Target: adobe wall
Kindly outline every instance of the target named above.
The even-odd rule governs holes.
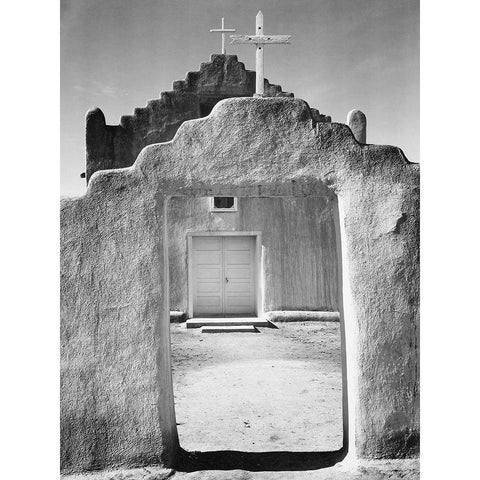
[[[338,311],[338,264],[333,210],[336,206],[331,195],[320,198],[238,198],[238,212],[210,212],[209,198],[196,198],[174,197],[170,200],[168,210],[168,234],[169,242],[171,309],[187,312],[188,304],[187,248],[186,231],[262,231],[264,287],[263,311],[280,310],[315,310]]]
[[[202,63],[199,71],[188,72],[185,79],[173,82],[173,91],[162,92],[159,99],[149,101],[145,107],[135,109],[134,114],[122,116],[119,125],[107,125],[103,112],[98,108],[88,111],[86,118],[86,178],[88,182],[92,174],[99,170],[128,167],[132,165],[143,147],[151,144],[170,141],[183,121],[203,117],[202,108],[210,110],[219,100],[232,97],[251,97],[255,91],[255,72],[246,70],[244,64],[238,61],[237,55],[225,55],[213,54],[210,62]],[[265,78],[265,95],[270,97],[283,96],[293,97],[292,93],[284,92],[280,86],[271,84]]]
[[[99,172],[92,177],[85,196],[61,201],[61,389],[62,469],[78,470],[116,465],[159,463],[172,466],[178,447],[172,391],[169,334],[169,291],[164,209],[166,197],[177,195],[200,196],[322,196],[331,191],[339,198],[344,270],[345,314],[341,324],[345,331],[347,348],[348,396],[351,426],[350,451],[363,458],[400,458],[417,454],[419,441],[419,372],[418,353],[419,317],[419,166],[408,162],[397,147],[358,144],[346,124],[316,123],[307,104],[301,100],[276,98],[243,98],[220,101],[209,117],[183,123],[172,142],[145,147],[132,168]]]

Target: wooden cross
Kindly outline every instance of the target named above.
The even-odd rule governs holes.
[[[259,11],[256,17],[256,35],[230,35],[231,40],[232,38],[231,44],[252,44],[256,46],[256,91],[255,96],[264,96],[264,65],[263,46],[267,44],[289,44],[290,42],[291,35],[264,35],[263,30],[263,15],[261,11]]]
[[[237,30],[233,29],[226,29],[224,25],[224,19],[222,16],[221,23],[221,28],[219,29],[210,29],[210,32],[217,33],[221,33],[222,35],[222,54],[224,55],[226,54],[225,43],[225,33],[234,32]]]

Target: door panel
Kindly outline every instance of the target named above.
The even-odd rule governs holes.
[[[255,269],[254,265],[255,251],[255,237],[244,237],[216,236],[214,237],[193,237],[192,241],[193,251],[193,310],[194,316],[205,315],[249,315],[255,313]]]
[[[195,314],[223,314],[223,262],[222,258],[223,252],[223,243],[221,237],[193,237],[193,247],[193,306]]]
[[[238,265],[249,265],[251,260],[251,252],[249,251],[236,251],[228,250],[226,253],[227,257],[226,257],[229,266]]]
[[[254,281],[254,252],[255,242],[253,237],[224,237],[224,272],[225,278],[224,301],[224,313],[229,315],[234,314],[255,314]]]

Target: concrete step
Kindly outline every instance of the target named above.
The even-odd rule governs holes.
[[[240,332],[244,332],[259,333],[259,330],[255,326],[251,325],[239,325],[237,326],[231,325],[227,326],[203,326],[200,333],[225,333]]]
[[[197,328],[207,326],[246,326],[269,327],[274,327],[272,323],[265,319],[261,319],[256,317],[245,317],[237,318],[239,317],[225,318],[226,317],[219,318],[210,317],[206,318],[196,318],[190,319],[186,321],[186,328]]]

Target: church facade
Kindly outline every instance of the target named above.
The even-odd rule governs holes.
[[[339,312],[339,300],[338,244],[335,231],[336,206],[333,197],[323,199],[286,197],[282,198],[262,198],[261,189],[257,198],[210,197],[192,198],[178,196],[171,198],[168,205],[169,254],[171,293],[171,309],[177,313],[176,318],[223,315],[258,316],[271,311],[316,311]],[[143,148],[151,144],[171,141],[183,121],[206,117],[218,102],[227,98],[252,97],[255,91],[255,72],[247,70],[235,55],[212,55],[211,61],[201,64],[200,70],[187,73],[185,80],[173,82],[173,91],[162,92],[159,99],[150,101],[145,108],[136,108],[134,115],[122,117],[119,126],[106,125],[103,113],[98,108],[88,112],[86,120],[86,173],[87,183],[96,171],[131,166]],[[292,93],[284,92],[280,86],[270,84],[266,79],[264,88],[266,97],[294,98]],[[313,118],[322,123],[332,119],[311,108]]]

